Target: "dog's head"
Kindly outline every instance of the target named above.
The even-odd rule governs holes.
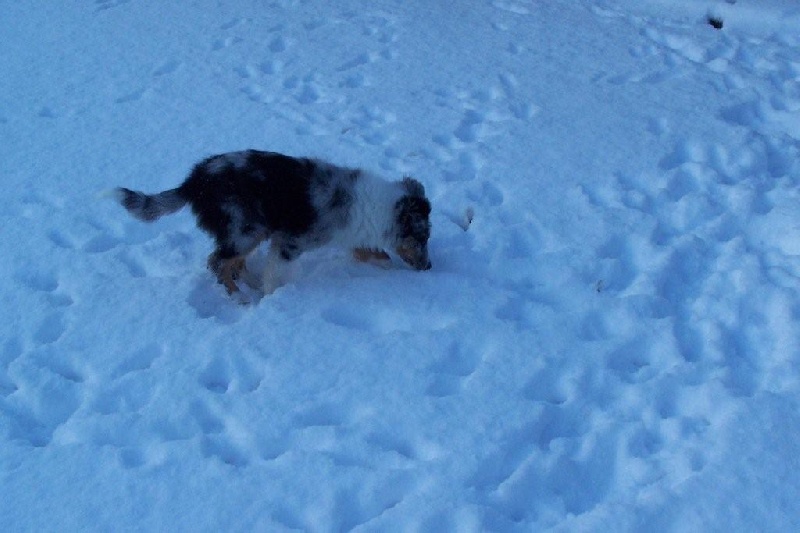
[[[426,197],[423,184],[407,176],[401,183],[406,192],[395,204],[396,238],[396,251],[400,258],[416,270],[428,270],[432,267],[429,258],[427,245],[430,235],[431,225],[429,219],[431,208],[430,203]]]

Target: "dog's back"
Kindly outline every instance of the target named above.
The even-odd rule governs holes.
[[[150,222],[179,210],[189,203],[200,227],[215,236],[221,235],[237,219],[246,220],[248,225],[261,226],[270,233],[277,231],[293,234],[300,234],[308,230],[316,217],[311,201],[309,188],[316,166],[312,160],[287,156],[277,153],[249,150],[212,156],[195,165],[187,178],[179,187],[154,194],[148,194],[122,187],[113,190],[113,197],[137,219]]]
[[[197,164],[183,184],[178,188],[179,194],[189,202],[200,226],[213,235],[219,235],[236,227],[243,233],[259,230],[268,233],[281,232],[291,234],[303,234],[315,222],[316,214],[310,202],[309,186],[314,170],[311,160],[291,157],[276,153],[250,150],[213,156]]]

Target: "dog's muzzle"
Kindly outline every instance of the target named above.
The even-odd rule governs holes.
[[[432,266],[428,254],[427,247],[412,244],[410,245],[402,245],[397,248],[397,252],[404,262],[417,271],[421,271],[430,270]]]
[[[432,264],[428,257],[427,253],[422,256],[416,259],[412,262],[410,264],[415,270],[420,271],[426,271],[432,269]]]

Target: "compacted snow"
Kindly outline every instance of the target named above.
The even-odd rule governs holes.
[[[795,1],[515,0],[452,2],[381,0],[372,2],[83,0],[50,7],[41,2],[7,2],[0,9],[0,172],[4,189],[0,218],[0,523],[2,531],[147,530],[176,531],[792,531],[800,527],[800,8]],[[289,284],[247,306],[232,301],[204,267],[212,245],[187,210],[152,224],[139,223],[101,193],[118,185],[154,192],[178,185],[195,162],[216,153],[249,148],[277,151],[371,169],[395,180],[410,174],[424,183],[433,204],[432,271],[415,273],[396,260],[390,270],[354,263],[346,250],[324,249],[299,259]],[[250,261],[254,270],[264,263],[265,246]]]

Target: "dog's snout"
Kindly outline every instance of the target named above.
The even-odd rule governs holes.
[[[430,270],[432,266],[431,262],[429,259],[427,249],[425,246],[404,246],[402,245],[397,247],[397,252],[398,254],[406,264],[415,270],[420,271]]]
[[[411,265],[415,270],[422,271],[426,271],[432,269],[432,264],[428,257],[424,256],[416,259]]]

